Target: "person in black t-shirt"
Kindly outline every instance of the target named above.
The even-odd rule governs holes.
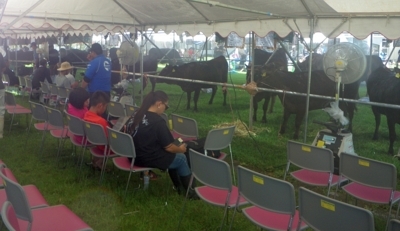
[[[168,97],[164,91],[156,91],[148,94],[145,98],[140,108],[134,116],[132,124],[126,126],[131,128],[133,138],[136,154],[135,165],[146,167],[158,168],[163,170],[167,169],[169,170],[169,174],[178,192],[181,184],[186,189],[188,189],[191,176],[191,172],[187,162],[187,157],[182,153],[186,152],[186,144],[182,144],[178,146],[174,144],[174,139],[164,119],[160,116],[164,111],[168,109]],[[191,190],[191,196],[196,198],[194,191]]]

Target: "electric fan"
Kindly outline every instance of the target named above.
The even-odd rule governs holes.
[[[120,61],[120,64],[123,65],[133,65],[138,61],[139,55],[139,48],[135,42],[132,43],[132,45],[127,41],[123,41],[125,42],[122,42],[120,47],[117,51],[117,55]]]
[[[339,164],[339,158],[341,153],[344,152],[355,155],[353,144],[352,133],[342,129],[342,126],[347,124],[348,120],[344,116],[338,105],[339,99],[340,84],[348,84],[353,83],[360,79],[364,73],[366,68],[366,58],[361,49],[353,43],[339,43],[329,48],[326,54],[324,54],[323,63],[324,70],[328,78],[334,81],[336,85],[335,102],[331,103],[331,108],[323,109],[326,111],[336,120],[340,121],[341,125],[337,123],[329,123],[314,121],[315,123],[325,125],[327,129],[319,131],[314,140],[313,145],[330,149],[334,153],[335,159],[334,163],[335,169],[335,173],[338,174]]]

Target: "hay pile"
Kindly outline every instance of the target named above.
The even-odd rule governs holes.
[[[213,125],[213,128],[222,128],[230,126],[236,126],[235,133],[235,135],[241,137],[245,137],[249,135],[250,132],[251,136],[257,136],[258,133],[265,131],[270,132],[270,129],[267,127],[258,128],[253,126],[253,130],[248,132],[248,128],[246,124],[243,123],[239,120],[234,121],[236,122],[227,123],[223,123],[215,125]]]

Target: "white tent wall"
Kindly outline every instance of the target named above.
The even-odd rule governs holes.
[[[194,35],[201,31],[208,36],[218,31],[222,36],[226,36],[233,31],[244,37],[249,31],[253,31],[260,36],[265,36],[269,31],[274,31],[281,36],[287,35],[292,29],[299,30],[305,35],[310,35],[310,18],[315,17],[315,31],[333,38],[345,30],[360,39],[367,37],[372,32],[379,32],[389,39],[396,39],[400,37],[400,30],[395,29],[400,23],[400,3],[396,0],[387,0],[383,2],[375,0],[275,0],[249,0],[245,1],[237,0],[222,0],[218,1],[198,0],[73,0],[66,1],[49,0],[8,0],[0,24],[1,37],[36,37],[54,35],[61,33],[78,34],[95,34],[111,32],[127,31],[134,32],[135,28],[152,28],[156,30],[161,29],[168,33],[174,31],[178,33],[187,32]],[[332,30],[341,24],[343,20],[347,21],[332,34]],[[7,0],[0,0],[3,4]],[[292,20],[296,18],[296,24]],[[285,24],[286,20],[290,28]]]

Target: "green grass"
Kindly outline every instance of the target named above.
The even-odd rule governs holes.
[[[22,185],[35,184],[46,198],[50,205],[65,204],[96,230],[176,230],[178,224],[183,203],[183,196],[178,195],[172,190],[169,178],[163,173],[159,172],[161,179],[151,182],[149,191],[133,190],[140,182],[138,173],[133,175],[127,197],[123,199],[128,173],[112,168],[112,172],[106,174],[103,184],[98,186],[99,174],[84,166],[81,172],[76,165],[77,156],[68,140],[63,151],[64,156],[58,165],[55,158],[57,151],[57,141],[48,134],[44,144],[43,158],[40,158],[39,150],[42,133],[32,128],[29,135],[26,131],[27,124],[23,115],[16,120],[20,123],[12,127],[12,132],[7,132],[11,116],[6,116],[4,139],[0,139],[0,157],[11,169]],[[277,101],[273,114],[268,114],[268,123],[254,122],[253,131],[257,134],[252,137],[235,135],[232,145],[234,162],[259,172],[282,179],[286,162],[286,141],[292,138],[294,130],[294,115],[290,118],[286,134],[280,135],[278,133],[282,117],[282,105]],[[230,123],[239,120],[247,124],[249,119],[249,94],[239,89],[228,88],[228,106],[222,107],[223,100],[221,88],[219,86],[213,105],[207,105],[211,94],[201,93],[198,106],[199,112],[186,109],[186,96],[179,87],[172,85],[158,84],[156,89],[164,90],[170,97],[169,103],[171,107],[166,114],[174,113],[196,119],[199,129],[200,136],[204,137],[213,126],[223,123]],[[371,141],[375,125],[370,106],[359,105],[353,123],[353,135],[355,151],[362,156],[392,163],[399,169],[400,165],[397,160],[386,154],[389,145],[386,119],[382,117],[379,141]],[[223,210],[200,201],[189,201],[186,205],[184,217],[181,226],[181,230],[216,230],[223,215]],[[311,123],[313,119],[327,121],[329,117],[323,110],[310,111],[307,133],[307,143],[311,143],[322,126]],[[375,216],[376,230],[384,230],[385,218],[381,215],[387,213],[388,206],[377,206],[367,203],[359,203],[359,205],[372,210]],[[235,217],[233,230],[257,230],[256,226],[246,219],[241,213]],[[245,84],[245,75],[235,73],[230,76],[234,84]],[[19,96],[17,100],[21,104],[28,106],[27,99]],[[311,188],[316,191],[325,194],[326,188]],[[365,96],[365,86],[361,86],[360,95]],[[289,178],[296,188],[302,185]],[[304,123],[299,136],[303,137]],[[395,145],[395,151],[400,147],[398,141]],[[89,158],[88,151],[85,156],[88,162]],[[149,86],[144,92],[151,91]],[[257,118],[261,118],[261,109]],[[76,151],[81,154],[81,148]],[[339,197],[344,199],[343,193]]]

